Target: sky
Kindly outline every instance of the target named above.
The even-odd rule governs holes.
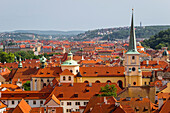
[[[137,27],[142,21],[142,25],[170,25],[170,0],[0,0],[0,32],[18,30],[59,30],[63,31],[76,30],[89,30],[105,28],[117,27],[130,26],[131,15],[132,11],[131,9],[134,8],[134,12],[135,24]]]

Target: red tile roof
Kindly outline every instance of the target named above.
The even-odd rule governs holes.
[[[27,103],[23,98],[18,105],[16,107],[13,112],[14,113],[30,113],[31,110],[31,106],[28,104]]]
[[[60,100],[88,100],[93,96],[96,94],[99,94],[101,89],[101,87],[105,86],[105,85],[109,83],[93,83],[92,82],[92,86],[88,86],[90,85],[87,83],[74,83],[72,87],[69,83],[63,83],[61,84],[59,85],[61,86],[57,85],[56,85],[52,93],[50,94],[53,95],[53,94]],[[117,89],[117,93],[121,92],[123,90],[115,83],[110,83],[111,84],[109,85],[114,84]],[[76,94],[77,96],[74,95]]]
[[[120,76],[124,77],[125,76],[124,73],[125,70],[124,67],[80,67],[80,72],[82,76]]]

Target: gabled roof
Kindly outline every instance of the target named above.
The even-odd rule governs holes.
[[[31,106],[28,104],[27,103],[23,98],[18,105],[16,107],[13,112],[14,113],[30,113],[31,110]]]
[[[96,94],[100,94],[101,87],[103,87],[107,84],[109,83],[91,83],[93,84],[90,87],[88,83],[75,83],[72,85],[69,84],[71,83],[63,83],[59,85],[56,85],[54,89],[51,94],[52,96],[53,94],[58,98],[56,99],[63,100],[88,100]],[[110,83],[108,84],[111,85],[115,85],[115,86],[117,89],[117,93],[121,92],[123,90],[115,83]]]
[[[6,106],[8,105],[2,104],[4,103],[0,101],[0,109],[8,107]]]
[[[47,67],[43,68],[39,68],[35,73],[35,74],[32,75],[31,77],[59,77],[59,75],[62,71],[60,67]]]
[[[113,108],[112,107],[114,107],[114,105],[116,101],[116,99],[113,97],[112,96],[107,96],[107,97],[94,96],[90,98],[89,103],[87,105],[84,111],[84,113],[89,113],[90,112],[90,110],[93,110],[91,112],[95,113],[95,112],[98,113],[100,111],[102,113],[102,111],[104,111],[104,109],[102,109],[102,108],[105,108],[105,113],[107,113],[106,110],[107,109],[107,111],[111,111]],[[104,98],[106,98],[107,99],[107,103],[110,103],[106,105],[104,102]],[[102,108],[100,106],[102,106]],[[111,109],[109,109],[111,107]]]
[[[60,101],[58,100],[54,94],[53,94],[47,98],[45,103],[43,104],[45,105],[51,100],[52,100],[58,104],[60,105]]]
[[[75,75],[67,69],[66,69],[59,75]]]
[[[99,77],[104,76],[117,76],[122,77],[120,76],[124,77],[125,75],[124,76],[125,68],[123,67],[80,67],[80,72],[82,76],[101,76]]]
[[[163,105],[161,108],[159,113],[169,113],[170,111],[170,97]]]

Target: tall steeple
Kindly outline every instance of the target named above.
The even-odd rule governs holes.
[[[136,41],[135,30],[134,26],[133,13],[133,8],[132,10],[132,14],[131,27],[130,35],[129,44],[128,50],[126,54],[139,54],[139,52],[137,50],[136,45]]]

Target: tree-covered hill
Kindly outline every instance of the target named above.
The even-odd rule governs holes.
[[[170,48],[170,29],[162,31],[161,31],[155,35],[150,37],[150,39],[147,39],[142,42],[142,45],[145,47],[149,47],[155,49],[161,49],[163,47],[168,47],[169,50]]]
[[[89,40],[99,37],[101,37],[102,40],[106,40],[111,39],[109,40],[120,39],[126,39],[130,34],[130,27],[121,27],[117,28],[110,28],[104,29],[90,30],[84,33],[78,34],[76,38],[74,39],[77,40]],[[136,37],[139,38],[147,38],[151,37],[151,36],[156,34],[161,31],[170,28],[170,25],[166,25],[168,26],[144,26],[140,27],[138,26],[134,27],[136,28]]]

